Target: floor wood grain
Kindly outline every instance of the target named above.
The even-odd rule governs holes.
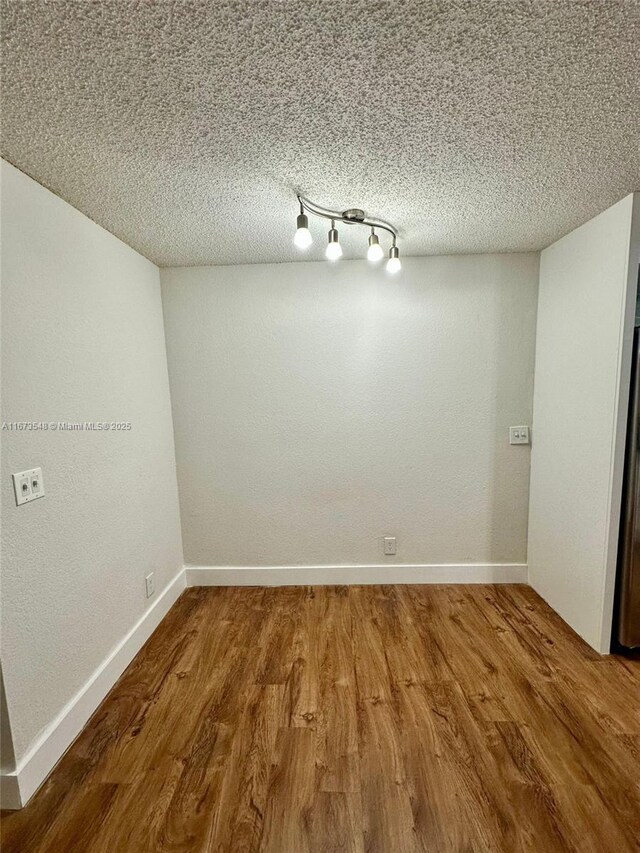
[[[188,589],[106,699],[40,791],[23,811],[1,815],[2,853],[233,853],[499,853],[621,853],[640,850],[640,661],[619,657],[601,658],[586,645],[525,585]]]

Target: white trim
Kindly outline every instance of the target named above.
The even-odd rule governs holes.
[[[640,192],[631,196],[631,221],[629,235],[626,286],[622,294],[614,416],[614,426],[611,453],[609,488],[607,498],[607,526],[603,560],[602,605],[598,651],[602,654],[610,653],[615,590],[626,443],[631,371],[638,277],[638,267],[640,260]]]
[[[482,583],[528,583],[528,568],[526,563],[506,564],[389,564],[380,565],[268,566],[261,567],[211,566],[185,566],[187,586],[244,586],[329,585]]]
[[[51,723],[21,761],[14,773],[2,774],[1,785],[3,808],[18,808],[25,805],[49,774],[127,667],[160,623],[186,587],[186,572],[182,569],[147,610],[136,624],[101,664],[84,686]],[[19,800],[15,805],[9,805],[9,797],[13,803]],[[8,801],[5,805],[5,790]]]

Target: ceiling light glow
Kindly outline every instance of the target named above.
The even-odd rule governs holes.
[[[308,227],[308,218],[301,209],[301,211],[297,218],[297,229],[294,238],[294,243],[296,247],[302,250],[305,250],[310,247],[313,241],[311,233]]]
[[[373,263],[379,262],[384,256],[384,251],[379,242],[379,239],[372,227],[368,242],[367,259]]]
[[[325,254],[328,260],[333,261],[338,260],[342,255],[342,248],[339,242],[338,230],[335,227],[335,223],[332,219],[331,228],[328,233],[328,243],[325,252]]]
[[[401,262],[399,256],[399,251],[396,245],[393,245],[389,251],[389,258],[386,265],[386,269],[388,273],[393,274],[398,273],[401,269]]]

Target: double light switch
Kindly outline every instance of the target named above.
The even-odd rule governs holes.
[[[44,486],[41,467],[13,474],[13,480],[16,504],[21,505],[44,496]]]

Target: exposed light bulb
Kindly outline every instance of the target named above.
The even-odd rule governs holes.
[[[308,228],[298,228],[294,238],[294,243],[296,247],[302,250],[306,250],[311,245],[313,241],[311,233]]]
[[[333,261],[338,260],[342,255],[342,246],[338,243],[329,243],[326,248],[325,254],[328,260]]]
[[[401,262],[399,258],[399,252],[398,248],[394,244],[391,248],[389,252],[389,258],[386,265],[386,269],[388,273],[393,274],[398,273],[401,269]]]
[[[369,238],[369,245],[367,253],[367,257],[370,262],[378,262],[384,257],[384,252],[377,236],[373,229]]]
[[[308,227],[308,218],[302,211],[297,218],[297,229],[294,238],[294,243],[296,247],[302,250],[306,250],[313,242],[311,234]]]
[[[337,229],[335,227],[335,223],[332,219],[332,226],[328,233],[328,243],[325,252],[326,258],[331,261],[334,261],[338,259],[342,256],[342,248],[339,242],[338,233]]]

